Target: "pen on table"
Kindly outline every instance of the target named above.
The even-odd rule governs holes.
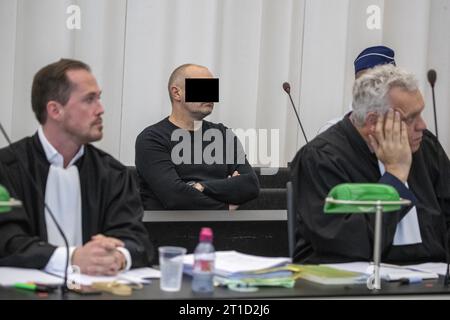
[[[398,281],[400,281],[400,285],[404,285],[420,283],[422,282],[422,278],[420,277],[411,277],[407,278],[402,278]]]
[[[14,288],[27,290],[29,291],[42,292],[50,292],[54,291],[55,288],[53,287],[40,284],[32,283],[15,283],[14,286]]]

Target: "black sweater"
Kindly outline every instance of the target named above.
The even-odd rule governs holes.
[[[207,121],[203,121],[201,132],[187,131],[179,128],[170,122],[167,117],[160,122],[146,128],[137,136],[135,162],[140,181],[141,195],[145,209],[154,210],[166,209],[171,210],[201,210],[228,209],[230,203],[239,205],[257,197],[259,193],[259,182],[252,168],[245,157],[240,162],[237,156],[239,150],[243,151],[241,144],[235,135],[231,134],[231,139],[227,139],[227,128],[222,124],[215,124]],[[200,148],[195,153],[193,140],[200,137],[201,154],[212,154],[214,162],[200,155]],[[202,137],[208,129],[214,135],[220,133],[221,139],[214,138],[210,141],[203,141]],[[188,184],[190,182],[200,182],[204,187],[204,191],[200,192]],[[184,137],[171,140],[172,134],[177,128]],[[172,150],[175,155],[180,155],[182,159],[172,161]],[[234,171],[238,171],[240,176],[228,178]],[[183,151],[179,151],[183,145],[187,146]],[[230,130],[228,134],[230,138]]]

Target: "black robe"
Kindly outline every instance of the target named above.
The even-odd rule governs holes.
[[[378,182],[389,183],[398,189],[401,196],[405,197],[405,188],[398,179],[387,173],[380,178],[378,161],[347,116],[341,121],[317,137],[299,151],[293,161],[292,177],[297,218],[298,222],[296,233],[297,243],[294,255],[294,261],[309,263],[322,263],[360,261],[371,261],[373,252],[374,214],[325,215],[323,211],[324,200],[331,188],[338,184],[346,182]],[[403,218],[410,208],[405,208],[397,212],[385,213],[383,217],[382,252],[382,261],[401,264],[440,261],[445,261],[448,248],[448,232],[450,221],[450,161],[434,135],[425,130],[420,149],[413,154],[412,165],[408,179],[409,193],[413,193],[412,197],[407,197],[414,201],[417,211],[422,243],[412,245],[392,246],[397,223]]]
[[[153,252],[148,235],[142,221],[143,211],[136,184],[126,167],[106,153],[89,144],[85,148],[84,155],[74,163],[78,167],[81,187],[82,209],[82,231],[83,243],[88,242],[92,236],[99,233],[122,240],[129,251],[132,259],[132,267],[147,266]],[[23,208],[17,208],[7,213],[0,214],[0,265],[41,269],[46,266],[56,247],[48,243],[43,201],[49,169],[49,164],[37,134],[32,137],[25,138],[13,144],[16,153],[36,182],[42,197],[37,196],[36,192],[21,166],[9,148],[0,149],[0,183],[6,187],[13,197],[23,201]]]

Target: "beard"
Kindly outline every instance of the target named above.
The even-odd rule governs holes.
[[[99,123],[95,124],[95,122],[91,127],[89,132],[87,136],[87,139],[91,140],[88,142],[93,142],[101,140],[103,136],[103,125],[102,123],[98,124]]]
[[[187,104],[187,108],[190,112],[194,119],[199,121],[201,120],[212,113],[213,108],[213,104],[207,103],[208,104],[204,103],[200,104],[197,103],[193,104]]]
[[[86,144],[98,141],[102,139],[103,135],[103,126],[101,125],[93,125],[86,131],[72,130],[68,130],[72,135],[72,136],[76,137],[80,144]]]

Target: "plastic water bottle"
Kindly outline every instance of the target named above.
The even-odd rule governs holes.
[[[199,243],[196,248],[194,252],[194,264],[193,268],[192,291],[202,293],[209,293],[213,292],[214,288],[213,283],[214,272],[215,256],[215,250],[212,244],[213,238],[213,231],[209,228],[202,228],[200,234],[199,239]]]

